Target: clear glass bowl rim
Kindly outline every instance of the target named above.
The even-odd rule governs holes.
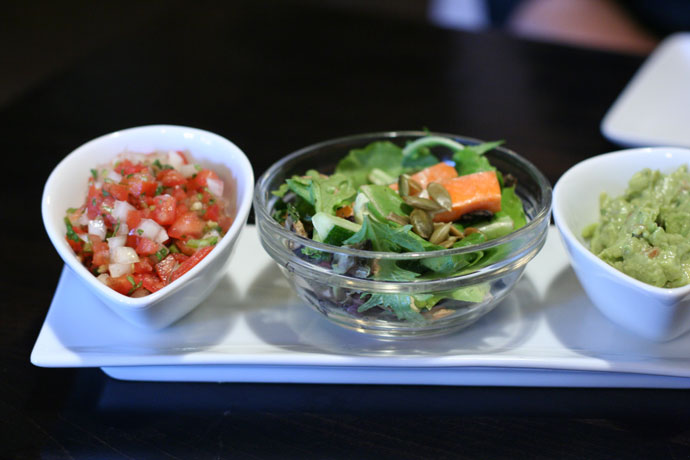
[[[268,202],[263,198],[272,192],[266,189],[272,177],[282,170],[285,165],[299,157],[319,149],[337,144],[354,142],[369,139],[373,142],[382,139],[393,139],[407,137],[439,136],[453,139],[462,142],[480,143],[484,141],[469,137],[444,133],[421,131],[386,131],[382,132],[359,134],[327,140],[304,147],[286,156],[271,166],[257,181],[254,197],[254,206],[257,222],[261,220],[262,225],[268,225],[273,232],[300,245],[335,254],[344,254],[361,258],[404,260],[415,260],[464,254],[483,250],[502,245],[530,233],[539,227],[542,221],[550,216],[552,197],[552,188],[547,178],[530,162],[510,149],[499,146],[495,148],[513,159],[534,178],[541,191],[542,199],[538,203],[539,212],[525,226],[507,235],[478,245],[434,251],[410,252],[403,253],[381,252],[336,246],[318,242],[302,237],[278,224],[268,212]]]

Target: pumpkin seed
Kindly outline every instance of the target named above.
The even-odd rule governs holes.
[[[410,176],[406,174],[401,174],[398,179],[398,191],[400,196],[404,198],[404,197],[409,196],[409,184]]]
[[[448,238],[451,225],[453,224],[449,222],[435,229],[434,230],[428,240],[433,244],[438,244],[444,241]]]
[[[431,182],[427,188],[429,195],[438,205],[447,210],[451,210],[452,206],[452,200],[446,188],[439,183],[435,182]]]
[[[459,238],[463,238],[464,237],[464,233],[454,225],[452,225],[450,229],[450,235],[452,235]]]
[[[441,246],[447,249],[451,247],[458,239],[458,238],[454,236],[450,236],[449,238],[444,241],[440,243],[440,247]]]
[[[427,239],[432,234],[433,230],[433,223],[431,217],[427,212],[422,209],[414,209],[410,215],[410,222],[411,222],[413,231],[421,237]]]
[[[414,179],[410,177],[408,181],[409,187],[409,195],[416,196],[420,194],[423,190],[423,187],[419,182]]]
[[[443,209],[439,204],[432,200],[415,196],[404,196],[403,199],[407,204],[416,208],[421,209],[427,211],[439,211]]]
[[[405,226],[403,225],[407,225],[411,222],[410,221],[409,217],[405,216],[401,216],[396,214],[392,212],[391,212],[387,215],[387,219],[391,221],[399,224]]]

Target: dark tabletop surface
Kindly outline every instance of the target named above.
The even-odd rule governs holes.
[[[116,381],[96,369],[47,369],[31,366],[29,356],[55,290],[62,263],[45,234],[40,218],[40,197],[44,181],[61,158],[88,139],[119,129],[158,122],[200,127],[230,138],[248,154],[258,177],[273,161],[302,146],[337,136],[384,130],[427,128],[485,139],[500,139],[535,163],[554,183],[567,168],[585,158],[618,148],[603,139],[598,126],[606,111],[644,58],[521,41],[496,32],[468,33],[438,29],[420,22],[343,12],[298,2],[244,2],[173,5],[160,11],[159,20],[129,32],[124,39],[99,48],[0,109],[0,148],[9,166],[4,182],[2,240],[6,244],[0,329],[0,458],[478,458],[690,458],[690,397],[684,390],[330,385],[158,383]]]

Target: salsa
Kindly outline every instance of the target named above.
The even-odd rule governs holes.
[[[83,265],[109,287],[124,295],[138,298],[155,292],[176,280],[208,255],[228,230],[233,220],[226,210],[226,202],[223,197],[224,183],[214,171],[193,163],[187,151],[143,153],[121,152],[111,164],[89,171],[87,200],[79,207],[68,209],[65,216],[66,234],[65,238]]]
[[[607,263],[626,274],[643,282],[659,287],[673,288],[690,284],[690,177],[686,165],[669,174],[664,174],[657,170],[643,169],[632,176],[623,195],[614,198],[604,193],[600,198],[600,221],[584,228],[583,237],[589,241],[591,251]]]

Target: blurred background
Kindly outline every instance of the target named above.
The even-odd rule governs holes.
[[[683,0],[630,0],[626,1],[604,0],[281,0],[282,4],[293,3],[296,10],[305,5],[331,10],[335,15],[345,11],[374,16],[383,21],[390,19],[430,24],[438,27],[474,31],[491,29],[501,33],[512,34],[531,40],[549,41],[576,47],[587,47],[632,54],[644,55],[650,52],[663,37],[673,31],[690,28],[690,2]],[[31,2],[9,2],[0,16],[0,42],[3,70],[0,74],[0,107],[40,82],[63,71],[76,61],[133,33],[164,20],[166,10],[207,7],[214,2],[186,2],[179,0],[123,0],[116,2],[94,2],[83,0],[35,0]],[[266,14],[270,15],[272,1],[258,0],[266,3]],[[185,31],[171,29],[169,34],[179,34]]]

